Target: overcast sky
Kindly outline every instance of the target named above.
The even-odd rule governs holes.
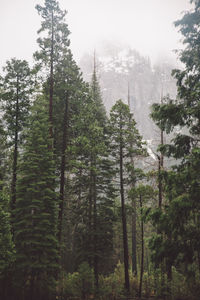
[[[191,8],[190,0],[60,0],[60,6],[68,11],[67,20],[71,34],[70,36],[72,52],[77,60],[81,57],[84,52],[88,51],[92,52],[94,48],[98,51],[102,45],[102,41],[113,41],[117,43],[127,44],[140,52],[144,55],[147,55],[154,60],[161,55],[171,56],[173,50],[180,47],[179,41],[181,37],[172,23],[183,15],[180,13]],[[0,39],[1,43],[0,50],[0,66],[4,65],[6,60],[15,57],[31,61],[33,52],[37,49],[37,30],[39,29],[41,20],[35,9],[35,5],[43,3],[43,0],[0,0]]]

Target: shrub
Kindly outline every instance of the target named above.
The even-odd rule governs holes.
[[[89,263],[83,262],[79,267],[78,272],[75,272],[71,274],[68,274],[64,283],[64,297],[68,298],[72,297],[76,297],[84,300],[93,298],[94,288],[94,277],[93,272],[90,268],[88,264]]]

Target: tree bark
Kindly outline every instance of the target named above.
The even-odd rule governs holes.
[[[97,245],[97,210],[97,205],[96,188],[96,174],[93,174],[93,209],[93,222],[94,233],[93,241],[94,249],[94,266],[95,284],[97,291],[98,289],[99,284],[98,281],[99,281],[98,278],[98,255],[97,250],[98,252]]]
[[[158,158],[159,162],[158,169],[158,177],[159,183],[158,181],[159,197],[159,201],[158,205],[161,210],[163,199],[163,189],[162,182],[161,171],[163,170],[164,160],[164,158],[162,152]],[[163,130],[161,130],[161,145],[165,144],[164,143],[163,138]]]
[[[12,172],[13,172],[12,176],[11,193],[12,201],[11,205],[12,211],[12,216],[13,214],[13,210],[15,209],[16,199],[16,188],[17,174],[17,170],[18,152],[18,143],[19,119],[19,79],[17,74],[17,82],[16,101],[16,109],[15,114],[16,112],[15,119],[15,133],[14,144],[13,163]]]
[[[123,239],[124,257],[124,263],[125,281],[125,288],[128,294],[130,293],[129,274],[128,252],[128,245],[127,234],[126,215],[125,204],[124,191],[124,187],[123,168],[123,155],[122,136],[122,130],[120,130],[120,184],[121,202],[121,207],[122,219],[123,235]]]
[[[134,199],[132,199],[132,210],[133,208],[132,217],[132,273],[135,275],[137,275],[137,265],[136,248],[137,244],[136,243],[136,231],[137,233],[136,226],[136,216],[137,218],[136,211],[136,200]]]
[[[140,276],[139,293],[139,298],[141,298],[142,294],[142,287],[143,279],[144,263],[144,226],[142,218],[141,218],[141,263]],[[140,202],[141,216],[142,217],[142,197],[140,194]]]
[[[91,267],[92,267],[91,252],[93,250],[92,245],[92,217],[93,205],[93,201],[92,197],[93,191],[92,184],[91,184],[93,179],[92,172],[92,170],[90,170],[90,178],[89,195],[89,203],[88,220],[88,254],[89,252],[88,262],[90,266]],[[90,166],[92,169],[92,163],[91,161]],[[92,162],[92,157],[91,160]]]
[[[132,229],[132,273],[135,275],[137,275],[137,260],[136,251],[137,253],[136,246],[137,246],[136,241],[136,235],[137,231],[136,226],[136,221],[137,217],[136,210],[136,199],[132,198],[132,219],[131,217]],[[135,187],[134,171],[133,172],[132,170],[131,174],[132,180],[131,189]],[[131,112],[130,95],[129,86],[129,82],[128,85],[128,104],[130,112]],[[133,169],[134,170],[134,160],[133,155],[131,155],[131,165]],[[133,144],[131,141],[130,146],[131,150],[133,148]],[[129,121],[131,121],[131,118],[129,118]]]
[[[54,15],[52,10],[51,27],[51,46],[50,63],[50,78],[49,95],[49,116],[50,128],[49,126],[50,137],[53,138],[53,102],[54,84]]]

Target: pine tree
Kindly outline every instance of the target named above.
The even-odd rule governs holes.
[[[75,215],[72,222],[77,221],[76,230],[76,234],[75,245],[77,254],[77,261],[80,263],[86,260],[94,270],[96,287],[98,290],[98,277],[101,272],[106,273],[111,269],[111,255],[113,252],[112,244],[113,234],[113,209],[114,189],[112,184],[113,172],[112,167],[113,164],[109,156],[109,138],[106,126],[107,121],[105,113],[103,116],[101,109],[103,105],[99,97],[97,102],[97,96],[100,97],[100,90],[94,93],[93,84],[93,78],[90,89],[84,102],[82,102],[81,107],[74,124],[74,128],[75,134],[70,147],[74,158],[70,162],[72,173],[72,192],[74,195],[76,206],[76,210],[72,210]]]
[[[199,1],[191,1],[194,5],[194,9],[186,13],[181,20],[175,22],[175,24],[180,30],[184,37],[183,42],[186,47],[180,54],[180,59],[184,66],[184,70],[174,70],[173,74],[177,81],[178,92],[178,96],[176,100],[170,100],[169,103],[154,104],[152,115],[156,123],[160,128],[168,133],[175,129],[175,136],[171,143],[160,147],[160,149],[165,155],[173,157],[179,160],[172,170],[165,174],[165,191],[168,204],[164,212],[154,212],[153,219],[155,223],[164,234],[165,238],[158,236],[153,238],[152,243],[152,248],[157,250],[156,261],[165,257],[168,277],[170,280],[172,275],[171,269],[172,265],[180,265],[184,260],[186,274],[191,275],[187,270],[189,266],[194,265],[197,259],[200,273],[199,230],[200,226],[199,219],[200,214],[199,199],[199,165],[200,160],[199,137],[200,130],[199,97],[199,83],[200,75],[199,68],[200,64],[199,57],[200,53],[199,46],[199,29],[200,5]],[[160,247],[163,251],[159,251]]]
[[[131,161],[134,155],[142,154],[142,146],[141,137],[138,132],[136,128],[136,124],[130,111],[128,105],[124,104],[121,100],[118,100],[111,110],[110,117],[110,123],[112,134],[112,141],[113,153],[118,170],[118,173],[120,185],[119,189],[120,193],[121,201],[121,212],[123,232],[124,263],[125,281],[125,287],[128,294],[130,290],[129,279],[129,273],[128,271],[129,267],[128,256],[129,258],[128,249],[127,227],[126,220],[127,216],[126,212],[125,199],[126,196],[125,185],[127,174],[127,172],[133,171],[134,166],[131,165]],[[133,176],[132,180],[136,180]]]
[[[94,53],[94,66],[91,83],[90,84],[90,92],[91,98],[96,107],[95,111],[96,117],[101,125],[102,126],[104,126],[106,119],[106,111],[103,102],[102,98],[101,91],[97,75],[96,58]]]
[[[49,106],[50,136],[53,137],[53,109],[54,87],[55,80],[54,75],[55,69],[57,64],[59,64],[59,61],[66,52],[69,45],[69,41],[68,38],[69,32],[67,24],[65,23],[65,19],[66,11],[62,11],[59,6],[58,2],[54,0],[45,0],[44,6],[36,5],[36,9],[41,16],[43,20],[41,24],[41,28],[38,30],[38,34],[42,33],[42,34],[46,33],[46,36],[42,38],[38,38],[37,42],[38,42],[41,51],[38,51],[34,54],[35,58],[38,62],[40,67],[44,66],[43,67],[47,69],[47,87],[49,99]]]
[[[95,279],[96,286],[98,289],[99,265],[99,258],[100,254],[98,249],[100,244],[99,239],[101,235],[99,231],[98,225],[98,218],[100,222],[100,218],[98,216],[98,202],[102,203],[102,198],[100,202],[100,197],[103,198],[106,196],[101,197],[99,194],[103,191],[98,189],[100,183],[102,188],[104,183],[103,183],[101,175],[102,169],[102,163],[106,161],[106,157],[105,156],[106,152],[104,139],[106,139],[105,135],[105,131],[107,120],[106,115],[105,108],[102,101],[101,93],[96,71],[96,61],[94,55],[94,67],[91,84],[90,85],[90,91],[92,103],[92,112],[93,120],[90,120],[93,122],[94,126],[90,122],[90,142],[91,146],[90,165],[90,183],[91,181],[89,198],[90,204],[90,216],[94,219],[88,222],[94,223],[91,228],[92,233],[93,253],[93,264]],[[98,139],[98,146],[95,144]],[[105,170],[104,173],[105,176]]]
[[[141,170],[136,168],[136,164],[139,156],[146,156],[146,152],[143,148],[142,137],[140,136],[138,131],[135,126],[136,125],[133,120],[133,116],[130,112],[129,119],[130,127],[132,123],[132,132],[129,141],[129,152],[128,156],[130,161],[126,163],[126,167],[129,174],[129,181],[128,179],[129,187],[129,196],[131,203],[132,211],[131,218],[132,228],[131,232],[132,236],[132,273],[137,276],[137,243],[136,239],[137,231],[137,217],[136,200],[134,195],[131,191],[135,188],[138,180],[141,176]],[[129,110],[131,113],[130,97],[129,84],[128,86],[128,104]]]
[[[12,176],[11,191],[11,203],[12,211],[15,207],[16,199],[16,187],[17,173],[18,155],[19,149],[20,135],[26,123],[29,112],[30,107],[31,95],[34,90],[34,84],[32,78],[32,73],[29,67],[27,62],[23,60],[23,61],[14,58],[7,62],[4,68],[5,76],[1,78],[1,84],[0,99],[2,102],[3,113],[4,111],[3,117],[5,121],[6,128],[6,132],[8,137],[9,145],[14,147],[13,154]]]
[[[15,229],[16,259],[16,264],[17,276],[16,281],[19,286],[18,294],[20,299],[24,297],[30,299],[54,299],[55,293],[55,278],[58,267],[58,248],[56,235],[57,233],[57,207],[58,203],[55,191],[55,164],[53,158],[53,152],[51,146],[51,140],[49,137],[48,127],[49,127],[47,110],[43,99],[38,99],[34,105],[32,111],[27,132],[27,137],[20,162],[19,171],[19,175],[17,183],[17,196],[14,225]]]
[[[60,62],[60,64],[56,66],[55,71],[55,87],[54,91],[55,99],[53,107],[54,109],[54,115],[53,119],[54,127],[54,151],[56,159],[57,168],[60,176],[60,192],[59,219],[59,227],[58,234],[60,243],[62,239],[62,234],[64,207],[65,198],[64,200],[65,193],[65,173],[67,165],[68,159],[66,154],[67,146],[69,145],[72,138],[72,132],[74,129],[74,116],[72,115],[76,114],[81,101],[83,101],[82,94],[83,87],[84,85],[82,77],[78,67],[74,60],[70,50],[67,51]]]
[[[5,299],[9,299],[12,297],[11,278],[13,263],[15,258],[14,253],[14,245],[12,237],[11,226],[10,210],[9,199],[9,194],[7,190],[7,162],[6,135],[3,127],[0,121],[0,146],[1,144],[0,151],[0,298]]]
[[[141,252],[139,256],[141,258],[140,261],[140,273],[139,271],[140,276],[138,294],[138,295],[141,300],[142,295],[143,277],[145,266],[145,220],[148,213],[146,212],[150,209],[145,207],[145,203],[152,201],[153,195],[154,197],[155,192],[152,187],[146,184],[147,185],[144,184],[146,175],[141,169],[140,171],[140,180],[137,185],[133,187],[130,191],[130,192],[134,198],[138,200],[138,206],[140,213],[139,212],[140,232],[139,232],[141,244],[140,245]]]

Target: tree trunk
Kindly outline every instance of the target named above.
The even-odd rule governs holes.
[[[131,218],[132,228],[132,273],[135,275],[137,275],[137,266],[136,245],[137,247],[136,240],[136,235],[137,231],[136,226],[136,221],[137,217],[136,210],[136,199],[133,198],[132,201],[132,220]],[[134,171],[133,172],[132,170],[131,174],[132,180],[131,189],[135,187]],[[128,104],[130,112],[131,112],[130,98],[129,83],[128,84]],[[131,165],[133,169],[134,170],[134,160],[133,155],[131,155]],[[131,141],[130,146],[131,150],[133,148],[133,144]],[[130,121],[131,121],[130,117],[129,120]]]
[[[88,221],[88,253],[89,253],[88,262],[90,266],[91,267],[92,267],[91,252],[93,250],[92,245],[92,215],[93,201],[92,197],[93,191],[92,182],[93,178],[92,174],[92,170],[90,170],[90,178],[89,195],[89,204]],[[90,165],[91,169],[92,167],[92,163]],[[90,160],[92,161],[92,159]]]
[[[143,279],[144,263],[144,226],[142,218],[142,197],[140,194],[140,201],[141,217],[141,263],[140,276],[139,293],[139,298],[141,298],[142,294],[142,285]]]
[[[198,262],[198,269],[200,275],[200,251],[197,252]]]
[[[132,273],[135,275],[137,275],[137,265],[136,248],[137,244],[136,243],[136,216],[137,218],[136,211],[136,200],[134,199],[132,199],[132,210],[133,208],[132,217]]]
[[[50,80],[49,93],[49,116],[50,128],[49,126],[50,137],[53,138],[53,101],[54,83],[54,69],[53,71],[54,65],[53,67],[54,61],[54,25],[54,17],[53,12],[52,10],[51,27],[51,45],[50,62],[50,77],[49,82]]]
[[[123,239],[124,257],[124,263],[125,281],[125,288],[128,294],[130,293],[129,274],[128,252],[128,245],[127,234],[126,215],[125,205],[124,192],[124,188],[123,169],[123,153],[122,140],[121,129],[120,131],[120,173],[120,184],[121,202],[121,207],[122,219],[123,235]]]
[[[158,183],[159,197],[159,201],[158,205],[161,210],[163,198],[163,191],[162,180],[161,171],[163,170],[164,160],[164,158],[162,152],[158,158],[159,162],[158,169],[158,178],[159,182]],[[163,139],[163,130],[161,130],[161,145],[163,145],[164,144]]]
[[[65,179],[65,172],[66,158],[65,154],[67,146],[67,135],[68,129],[69,113],[68,115],[69,107],[69,98],[67,94],[65,104],[65,108],[63,120],[63,129],[62,148],[61,158],[60,179],[60,202],[59,206],[58,227],[58,237],[59,243],[61,243],[62,235],[62,228],[64,209],[64,199]]]
[[[17,170],[18,152],[18,140],[19,120],[18,122],[19,114],[19,80],[17,75],[17,89],[16,94],[17,92],[16,103],[16,109],[15,114],[16,112],[15,121],[15,135],[14,144],[13,163],[12,172],[13,172],[12,176],[11,193],[12,201],[11,205],[12,211],[12,217],[13,215],[13,210],[15,209],[16,199],[16,188],[17,174]]]
[[[97,208],[96,185],[96,174],[93,174],[93,209],[93,221],[94,235],[93,239],[94,251],[94,268],[95,284],[97,291],[98,289],[99,284],[98,281],[98,264],[97,241],[98,237],[97,232]]]

